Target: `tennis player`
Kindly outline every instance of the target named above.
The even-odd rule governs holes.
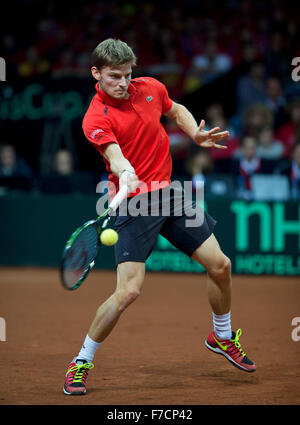
[[[83,120],[83,130],[86,137],[102,156],[109,173],[109,178],[117,189],[125,185],[129,186],[130,195],[146,196],[149,201],[154,191],[158,191],[160,213],[163,204],[164,194],[170,184],[172,162],[169,150],[169,139],[160,121],[163,114],[170,118],[198,145],[205,148],[215,147],[221,149],[227,148],[218,142],[229,136],[228,131],[222,131],[217,127],[208,131],[204,130],[205,123],[202,119],[199,126],[186,107],[171,100],[165,86],[156,79],[148,77],[131,79],[132,68],[136,63],[136,58],[131,48],[124,41],[113,39],[107,39],[99,44],[92,53],[92,65],[91,72],[96,81],[96,93],[92,100]],[[222,251],[213,233],[216,221],[204,211],[202,224],[196,227],[187,227],[185,213],[178,215],[173,212],[169,216],[157,215],[116,215],[114,224],[120,238],[115,246],[115,256],[117,267],[117,283],[115,291],[98,309],[79,352],[72,360],[67,370],[63,392],[69,395],[85,394],[88,371],[94,367],[92,362],[96,351],[114,328],[121,314],[140,295],[145,275],[145,260],[150,255],[159,233],[180,250],[202,265],[207,271],[207,287],[208,299],[211,306],[213,330],[205,341],[206,346],[215,353],[221,354],[235,366],[246,372],[256,371],[256,365],[247,357],[240,344],[241,329],[233,333],[231,327],[231,261]],[[174,204],[174,196],[170,195],[169,202]]]

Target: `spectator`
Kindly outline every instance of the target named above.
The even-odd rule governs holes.
[[[287,176],[289,180],[291,192],[291,197],[294,199],[300,199],[300,143],[296,143],[291,150],[291,158],[287,160],[283,160],[279,165],[275,171],[275,173]]]
[[[57,151],[54,157],[53,166],[53,171],[47,176],[41,178],[41,188],[42,192],[50,194],[77,193],[88,193],[96,191],[95,183],[93,177],[90,173],[76,171],[74,168],[74,161],[72,153],[68,150],[62,149]]]
[[[274,117],[272,113],[269,108],[262,104],[253,104],[246,110],[243,119],[244,134],[251,136],[257,139],[261,131],[265,127],[274,127]]]
[[[208,127],[204,129],[210,129],[215,127],[219,127],[221,131],[228,130],[230,134],[224,143],[227,147],[227,149],[223,149],[211,148],[210,153],[214,160],[220,160],[227,159],[232,157],[235,151],[239,146],[239,141],[237,137],[235,137],[235,132],[233,128],[228,125],[228,122],[225,116],[223,108],[219,103],[215,103],[210,105],[207,109],[205,114],[206,118],[207,126]]]
[[[253,42],[251,41],[246,41],[245,43],[244,41],[241,51],[241,59],[240,57],[241,65],[243,66],[247,65],[248,66],[252,64],[257,58],[257,48]]]
[[[238,79],[237,84],[237,109],[239,114],[244,113],[246,109],[250,106],[254,104],[260,103],[264,103],[266,99],[265,90],[265,67],[262,61],[256,61],[251,64],[249,72]]]
[[[213,171],[214,166],[214,162],[210,154],[208,149],[202,148],[193,149],[189,157],[185,163],[185,169],[187,174],[192,181],[193,189],[195,190],[202,187],[197,186],[200,181],[200,186],[205,184],[205,180],[207,175]]]
[[[16,152],[15,147],[9,144],[5,144],[0,147],[0,188],[15,190],[23,190],[27,191],[33,188],[34,184],[34,176],[32,171],[24,159],[18,156]]]
[[[262,164],[261,158],[257,155],[257,146],[255,138],[250,136],[243,137],[241,149],[237,150],[235,156],[237,157],[238,161],[234,163],[233,171],[237,176],[237,193],[238,197],[245,199],[252,199],[253,195],[252,192],[251,177],[255,174],[261,172]]]
[[[39,75],[46,73],[50,71],[50,64],[45,58],[41,58],[38,52],[36,47],[32,46],[27,49],[25,53],[25,57],[23,61],[22,60],[18,67],[18,72],[20,76],[24,78],[31,77],[38,74]]]
[[[232,61],[230,56],[224,53],[221,53],[218,49],[217,43],[213,40],[210,40],[206,43],[203,54],[199,54],[194,57],[192,61],[192,72],[194,75],[198,74],[199,80],[204,84],[211,82],[218,77],[227,72],[232,68]]]
[[[167,86],[171,98],[175,99],[179,98],[182,91],[183,77],[182,78],[184,69],[182,65],[179,63],[176,50],[173,46],[165,47],[165,53],[162,61],[156,64],[148,66],[146,69],[147,74],[157,78]]]
[[[274,138],[274,132],[271,126],[265,126],[259,134],[258,141],[257,154],[263,159],[272,160],[276,160],[282,158],[284,153],[284,148],[282,143]]]
[[[54,169],[59,175],[66,176],[73,175],[74,171],[74,162],[72,154],[69,150],[60,150],[56,152],[54,159]]]
[[[281,82],[279,78],[274,77],[270,77],[266,83],[266,97],[265,104],[271,111],[273,113],[274,119],[275,130],[284,122],[286,118],[286,114],[285,109],[286,100],[283,94]]]
[[[284,35],[282,31],[275,29],[269,36],[269,42],[267,48],[265,52],[265,60],[266,66],[268,73],[279,76],[283,80],[289,78],[290,70],[290,59],[295,55],[291,54],[287,54],[287,48],[288,44],[287,40],[292,40],[292,37],[287,34]],[[287,22],[280,24],[287,27]]]
[[[280,140],[284,145],[284,156],[289,157],[291,153],[291,149],[294,144],[296,140],[296,135],[300,128],[300,99],[296,99],[291,102],[288,106],[289,115],[290,117],[289,121],[284,124],[280,127],[276,133],[276,139]]]

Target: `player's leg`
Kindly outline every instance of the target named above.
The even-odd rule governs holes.
[[[165,221],[165,217],[135,216],[126,215],[124,216],[117,216],[114,225],[119,235],[119,239],[115,247],[115,260],[117,265],[117,286],[114,292],[98,309],[88,332],[88,334],[78,357],[84,356],[90,360],[99,346],[111,332],[123,311],[137,298],[141,290],[143,284],[145,273],[145,262],[155,243],[160,229]]]
[[[125,262],[118,265],[117,272],[117,284],[114,292],[105,302],[101,304],[97,311],[80,351],[70,364],[66,376],[63,390],[66,395],[81,395],[86,393],[86,389],[85,385],[89,369],[94,368],[92,361],[96,351],[100,345],[110,333],[113,329],[122,313],[138,296],[141,290],[145,274],[145,263],[141,262]]]
[[[180,217],[173,217],[166,222],[161,230],[161,234],[169,240],[172,244],[199,263],[206,269],[208,277],[207,286],[208,297],[212,308],[213,322],[214,331],[209,336],[205,343],[208,348],[217,353],[222,354],[234,365],[245,371],[252,372],[257,368],[246,356],[242,350],[239,341],[241,330],[239,329],[236,333],[231,331],[231,291],[232,287],[231,278],[231,264],[229,259],[222,251],[213,233],[215,223],[214,219],[205,212],[199,226],[192,227],[188,227],[186,223],[187,217],[184,215]]]
[[[228,257],[223,253],[215,237],[212,233],[193,253],[191,257],[205,268],[208,276],[207,281],[207,287],[208,297],[213,313],[213,321],[214,331],[210,333],[205,343],[210,350],[216,353],[224,355],[233,365],[246,372],[252,372],[256,370],[256,366],[245,354],[241,347],[239,340],[241,333],[241,328],[236,333],[231,331],[231,292],[232,288],[231,269],[231,263]]]
[[[208,274],[207,283],[207,288],[208,298],[213,311],[217,315],[223,315],[229,313],[231,306],[231,291],[232,287],[231,272],[231,264],[230,260],[221,250],[218,242],[212,233],[194,252],[191,257],[193,259],[199,263],[204,267]]]
[[[112,295],[98,308],[97,312],[88,332],[89,337],[95,342],[100,343],[108,336],[116,324],[121,314],[139,295],[143,284],[145,273],[145,263],[141,262],[125,262],[118,265],[117,272],[117,284],[116,289]]]
[[[144,217],[118,216],[114,224],[115,228],[118,232],[119,236],[119,240],[115,246],[115,260],[118,265],[117,270],[117,284],[114,292],[98,309],[78,356],[74,358],[68,369],[64,390],[65,394],[82,394],[86,393],[85,382],[88,368],[93,367],[92,362],[95,353],[101,344],[113,329],[122,313],[138,296],[141,290],[145,274],[145,263],[146,259],[153,247],[160,229],[165,219],[164,217],[154,217],[148,216]]]

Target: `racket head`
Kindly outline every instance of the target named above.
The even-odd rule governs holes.
[[[75,290],[82,284],[95,264],[95,260],[98,254],[100,245],[100,239],[99,237],[101,232],[99,220],[90,220],[74,231],[66,243],[63,253],[61,262],[60,271],[61,280],[64,287],[69,290]]]

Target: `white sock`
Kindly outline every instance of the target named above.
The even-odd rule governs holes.
[[[81,349],[76,359],[84,359],[90,362],[93,360],[95,352],[99,347],[101,343],[94,342],[87,334]]]
[[[213,321],[214,331],[218,339],[223,340],[227,339],[231,339],[232,335],[231,324],[231,315],[229,311],[227,314],[221,315],[216,315],[213,311]]]

